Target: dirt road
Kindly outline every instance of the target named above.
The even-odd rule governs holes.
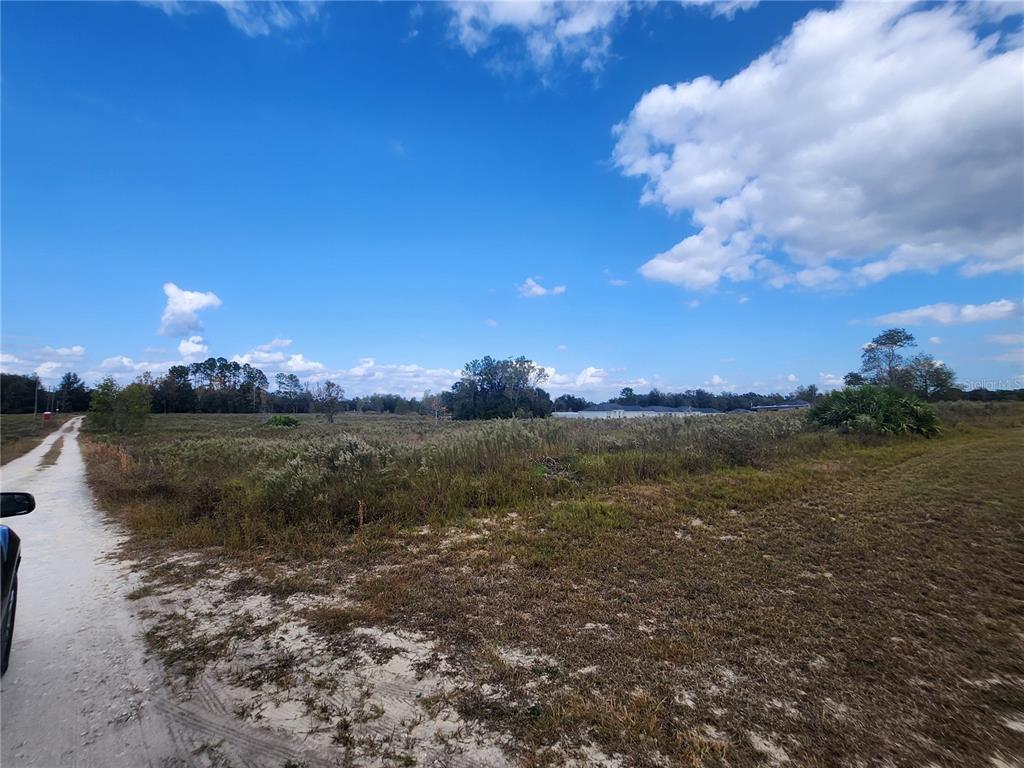
[[[33,492],[38,506],[32,514],[6,521],[21,536],[23,559],[20,571],[17,616],[10,666],[0,685],[0,762],[5,766],[70,766],[114,768],[118,766],[280,766],[290,761],[311,766],[328,764],[302,747],[238,723],[217,701],[181,701],[167,688],[158,660],[147,660],[141,626],[125,596],[137,584],[126,566],[112,557],[121,533],[94,507],[77,438],[82,419],[75,419],[31,452],[0,469],[3,490]],[[60,456],[53,466],[39,464],[44,454],[60,436],[64,438]]]

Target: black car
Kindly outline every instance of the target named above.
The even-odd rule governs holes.
[[[0,674],[6,672],[9,661],[15,620],[17,597],[17,575],[20,562],[20,538],[5,525],[0,525],[0,569],[2,576],[2,605],[0,625]],[[27,514],[35,508],[35,501],[32,495],[27,493],[1,493],[0,498],[0,518]]]

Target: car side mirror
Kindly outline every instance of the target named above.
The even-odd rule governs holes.
[[[35,508],[35,501],[33,496],[29,493],[17,492],[4,492],[0,494],[0,518],[23,515],[32,512]]]

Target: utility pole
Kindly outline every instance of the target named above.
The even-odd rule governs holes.
[[[39,385],[40,383],[38,377],[35,377],[34,403],[33,416],[37,415],[38,409],[38,399]]]

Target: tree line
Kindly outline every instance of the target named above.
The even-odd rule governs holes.
[[[549,416],[553,411],[580,411],[594,404],[589,399],[568,393],[554,399],[541,387],[549,379],[545,370],[524,356],[502,359],[487,356],[467,363],[451,389],[440,393],[425,392],[421,398],[382,393],[346,398],[343,388],[333,382],[303,383],[295,373],[279,373],[271,380],[257,367],[220,358],[173,366],[158,378],[147,371],[124,388],[108,377],[90,389],[76,372],[66,372],[57,385],[45,386],[36,376],[0,373],[0,413],[29,413],[46,411],[85,412],[98,396],[98,410],[114,429],[129,428],[149,413],[323,413],[331,421],[337,413],[351,412],[428,415],[435,418],[476,419]],[[863,348],[860,370],[845,375],[846,386],[877,384],[895,387],[929,400],[1024,400],[1024,390],[963,389],[957,386],[955,372],[928,354],[907,355],[917,344],[912,334],[899,327],[879,334]],[[664,393],[655,388],[644,394],[625,387],[611,402],[624,405],[711,408],[724,411],[779,403],[794,397],[813,403],[821,394],[813,384],[788,394],[732,393],[698,389]]]

